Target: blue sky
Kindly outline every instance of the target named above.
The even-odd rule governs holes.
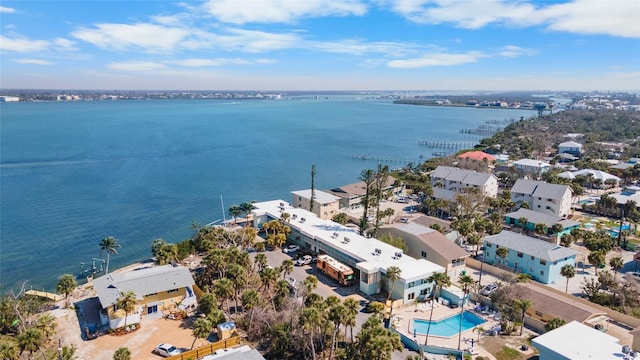
[[[171,1],[19,1],[3,0],[0,4],[0,88],[90,89],[261,90],[609,90],[640,91],[640,0],[507,1],[493,0],[348,0],[251,0]]]

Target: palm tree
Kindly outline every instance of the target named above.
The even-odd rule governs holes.
[[[69,304],[68,299],[69,294],[77,287],[77,282],[74,276],[70,274],[63,274],[58,280],[56,288],[57,292],[65,295],[65,303],[68,308]]]
[[[121,297],[116,300],[116,306],[121,309],[125,311],[125,322],[124,327],[127,327],[127,322],[128,314],[134,310],[137,304],[136,294],[133,291],[129,290],[125,292],[121,292]]]
[[[240,206],[239,206],[243,213],[244,213],[247,224],[248,224],[248,219],[249,215],[253,209],[255,207],[249,202],[243,202],[245,203],[241,203]]]
[[[308,296],[317,286],[318,284],[318,278],[313,275],[309,275],[304,279],[302,284],[303,286],[304,293],[304,297]]]
[[[518,221],[522,229],[523,234],[524,233],[526,228],[527,222],[528,224],[528,219],[526,217],[522,217],[518,219]]]
[[[222,278],[214,283],[214,293],[217,298],[221,301],[221,308],[225,304],[228,312],[229,307],[227,301],[231,299],[234,293],[233,287],[233,283],[227,278]]]
[[[18,345],[21,355],[25,350],[29,352],[30,356],[41,348],[43,340],[43,335],[41,330],[36,328],[29,328],[24,332],[17,336]]]
[[[57,325],[56,318],[49,313],[44,313],[37,318],[36,328],[40,329],[47,340],[50,340],[51,336],[52,336],[56,333],[56,329]]]
[[[428,339],[430,331],[432,320],[434,306],[435,304],[433,302],[437,301],[439,294],[440,290],[444,287],[445,288],[451,285],[451,281],[449,277],[446,273],[434,273],[426,280],[429,282],[434,284],[434,294],[431,307],[429,323],[428,323],[426,336],[425,341],[425,347],[428,343]]]
[[[164,243],[160,248],[156,256],[156,264],[161,265],[169,264],[177,260],[178,248],[176,244],[168,243]]]
[[[293,271],[294,264],[292,260],[290,259],[287,259],[283,260],[280,268],[282,272],[282,277],[283,279]]]
[[[237,219],[241,214],[242,216],[243,211],[239,206],[235,205],[232,205],[228,210],[230,216],[233,217],[235,225],[237,223]]]
[[[393,289],[397,280],[400,278],[402,270],[398,267],[396,266],[392,266],[387,269],[386,275],[390,282],[390,287],[388,292],[388,296],[387,300],[390,300],[393,292]]]
[[[99,244],[101,250],[100,255],[101,257],[104,251],[107,255],[107,260],[106,264],[105,273],[106,275],[108,273],[110,258],[110,254],[116,255],[118,254],[116,249],[120,247],[120,246],[115,238],[111,236],[109,236],[101,240]]]
[[[595,274],[597,277],[598,273],[598,269],[600,265],[605,263],[605,255],[603,251],[602,251],[596,250],[598,251],[591,251],[588,256],[588,261],[592,264],[594,265],[595,270]]]
[[[568,291],[569,280],[575,276],[576,272],[574,266],[570,264],[567,264],[562,267],[560,272],[562,276],[567,278],[565,293],[569,292]]]
[[[536,223],[534,227],[534,232],[539,235],[538,236],[539,239],[544,235],[547,233],[547,226],[543,223]]]
[[[358,301],[350,297],[344,300],[344,305],[347,311],[347,316],[344,322],[345,328],[345,343],[346,341],[346,328],[348,325],[351,329],[351,342],[353,342],[353,328],[356,324],[356,317],[359,311],[359,306]]]
[[[250,317],[248,326],[247,331],[250,332],[255,308],[260,302],[261,300],[260,296],[257,291],[253,289],[250,289],[243,292],[241,296],[241,300],[243,305],[243,309],[250,310]]]
[[[260,279],[262,283],[261,288],[262,286],[264,287],[263,294],[265,294],[278,279],[278,273],[276,269],[274,268],[264,268],[260,273]]]
[[[316,359],[315,342],[314,335],[315,329],[319,328],[322,322],[322,316],[321,312],[318,308],[314,307],[305,307],[302,312],[300,319],[301,324],[303,328],[303,338],[304,336],[304,330],[308,330],[310,333],[309,339],[311,348],[312,356],[314,360]]]
[[[613,269],[614,273],[614,279],[616,278],[617,272],[620,269],[624,267],[624,260],[620,257],[614,257],[610,259],[609,264],[612,269]]]
[[[334,359],[334,354],[336,346],[336,340],[340,325],[344,323],[348,316],[348,311],[343,304],[338,304],[335,306],[330,307],[327,319],[333,323],[332,337],[331,342],[329,359]]]
[[[501,259],[500,261],[500,265],[502,266],[505,259],[508,255],[508,249],[503,247],[498,247],[496,251],[496,256],[497,256]]]
[[[0,343],[0,358],[7,360],[19,360],[20,358],[20,353],[19,355],[17,344],[13,341],[8,340]]]
[[[462,289],[464,294],[460,304],[460,310],[461,308],[459,323],[459,331],[458,350],[460,350],[461,345],[462,323],[463,316],[464,306],[465,301],[471,289],[476,282],[471,276],[464,274],[459,276],[458,282]]]
[[[113,360],[130,360],[131,358],[131,354],[130,350],[126,347],[119,347],[115,352],[113,356]]]
[[[267,259],[268,261],[266,254],[262,253],[257,253],[254,259],[254,265],[258,268],[256,269],[260,272],[264,269],[267,264]]]
[[[547,332],[555,329],[560,327],[565,324],[566,324],[566,321],[560,318],[556,318],[558,317],[548,320],[544,327]]]
[[[198,300],[198,310],[202,313],[206,315],[210,314],[212,312],[216,309],[217,301],[215,295],[209,292],[206,292],[201,295],[199,302]]]
[[[194,337],[194,340],[192,344],[191,349],[193,348],[197,339],[203,339],[208,337],[211,332],[213,328],[212,323],[206,318],[198,318],[194,323],[193,333]]]
[[[514,303],[515,308],[521,311],[521,320],[522,324],[520,330],[520,336],[522,336],[524,325],[524,320],[526,312],[533,304],[533,301],[529,299],[516,299],[515,298]]]

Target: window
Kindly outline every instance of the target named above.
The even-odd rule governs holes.
[[[553,265],[557,265],[557,261],[555,261],[554,260]]]
[[[178,291],[177,287],[176,289],[172,289],[167,291],[167,293],[179,292]]]
[[[546,265],[546,261],[542,259],[540,259],[540,264],[542,265]]]
[[[415,297],[415,293],[410,293],[407,298],[409,299],[407,300],[413,300]]]
[[[534,260],[536,258],[533,256],[531,256],[531,260]]]
[[[427,295],[431,293],[431,288],[425,288],[420,291],[420,295]]]
[[[427,252],[426,251],[422,251],[421,254],[422,257],[425,258],[427,257]]]
[[[544,275],[544,270],[541,270],[540,273],[543,277]]]
[[[490,252],[486,252],[485,251],[486,257],[490,257],[491,256]]]
[[[150,294],[144,295],[144,297],[148,297],[153,296],[158,294],[156,293],[152,293]]]
[[[489,248],[493,246],[492,245],[491,243],[486,243],[485,247]]]
[[[541,208],[541,205],[537,205],[537,208]]]
[[[518,257],[522,258],[523,257],[523,253],[522,252],[518,252],[517,255]]]

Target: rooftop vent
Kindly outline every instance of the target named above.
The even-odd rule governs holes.
[[[306,220],[303,216],[300,220],[300,222],[305,222]]]
[[[376,248],[375,251],[375,253],[379,255],[379,253],[380,255],[382,251],[381,250],[381,249]]]
[[[395,255],[396,258],[401,258],[402,256],[402,252],[396,252]]]
[[[280,202],[279,206],[282,207],[284,207],[286,205],[282,202]]]
[[[297,218],[297,214],[292,214],[292,219],[296,219]]]

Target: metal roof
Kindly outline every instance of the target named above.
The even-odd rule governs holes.
[[[529,255],[543,260],[554,261],[568,257],[575,256],[579,253],[574,250],[548,242],[510,231],[504,230],[498,234],[488,236],[483,239],[484,243],[488,242],[492,244]]]
[[[571,192],[569,185],[550,184],[543,181],[520,179],[518,179],[511,189],[511,194],[524,194],[547,199],[555,199],[559,200],[562,199],[567,191]]]

